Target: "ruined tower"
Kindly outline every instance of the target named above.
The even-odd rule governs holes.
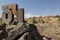
[[[4,11],[2,16],[2,20],[6,22],[5,23],[7,22],[4,20],[5,18],[8,22],[9,21],[13,20],[13,22],[19,22],[23,23],[24,21],[24,9],[22,8],[18,8],[18,5],[17,4],[14,4],[10,5],[3,5],[2,8],[3,12]],[[8,11],[9,9],[9,13]],[[13,14],[13,18],[12,16]],[[6,16],[3,16],[4,15]],[[10,15],[10,16],[9,17],[9,15]],[[11,22],[10,21],[10,23],[11,23]],[[9,23],[7,23],[7,24],[8,24]]]

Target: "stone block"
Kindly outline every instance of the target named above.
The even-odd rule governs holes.
[[[18,22],[24,22],[24,10],[25,9],[21,8],[19,9],[18,10],[18,17],[17,15],[18,19]]]

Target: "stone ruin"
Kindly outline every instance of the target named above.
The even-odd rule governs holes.
[[[44,36],[41,36],[37,30],[36,26],[32,24],[29,24],[25,23],[24,18],[24,9],[22,8],[18,8],[18,5],[17,4],[14,4],[10,5],[3,5],[2,8],[3,12],[2,15],[2,19],[3,23],[4,24],[0,25],[0,40],[50,40],[52,39]]]

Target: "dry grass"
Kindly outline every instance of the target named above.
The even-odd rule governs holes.
[[[36,25],[37,28],[40,34],[48,37],[59,39],[60,37],[60,16],[48,16],[44,17],[35,17],[35,21],[38,23],[33,23],[33,18],[26,19],[27,23],[31,24],[32,22],[35,26]]]

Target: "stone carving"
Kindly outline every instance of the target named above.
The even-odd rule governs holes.
[[[4,24],[1,25],[1,27],[3,27],[3,29],[2,28],[0,34],[2,34],[3,36],[0,38],[0,40],[20,40],[22,38],[22,40],[44,40],[44,39],[51,40],[51,38],[48,38],[48,37],[42,36],[39,33],[35,25],[32,24],[28,24],[24,22],[24,9],[23,8],[20,8],[18,9],[18,5],[17,4],[7,5],[6,6],[2,6],[3,7],[2,9],[3,9],[3,13],[2,13],[2,20],[3,20]],[[5,35],[3,35],[4,33]],[[6,36],[5,38],[4,36]],[[4,25],[4,26],[3,25]],[[2,33],[3,33],[3,34]],[[22,37],[23,36],[23,37]]]
[[[11,11],[7,9],[3,11],[2,15],[2,19],[4,23],[9,24],[11,22],[12,22],[13,17],[14,17]]]

